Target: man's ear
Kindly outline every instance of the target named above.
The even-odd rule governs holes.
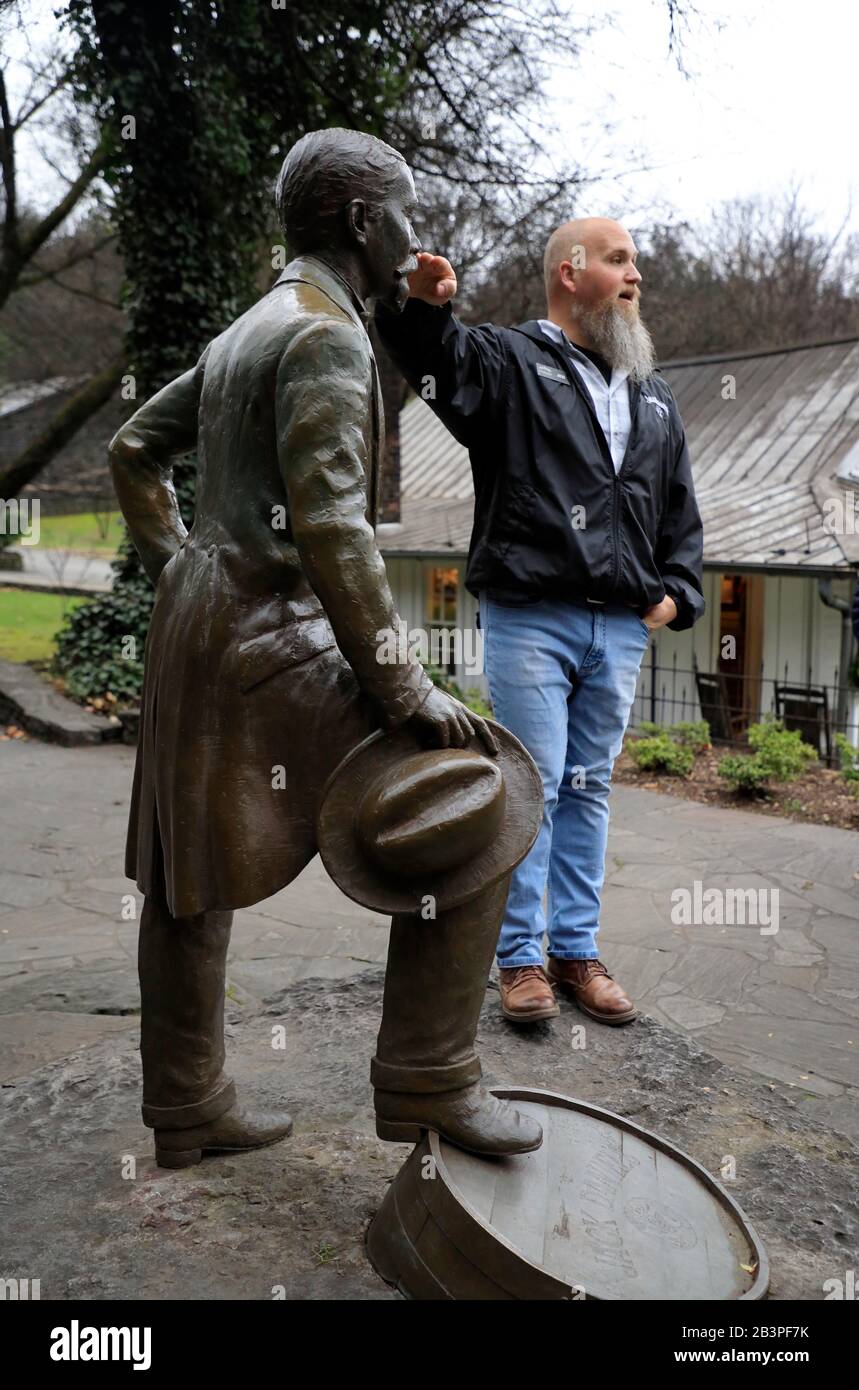
[[[574,268],[571,261],[562,261],[559,266],[559,279],[565,290],[574,293],[576,292],[576,285]]]
[[[349,238],[361,245],[365,245],[367,240],[367,210],[365,201],[361,199],[353,199],[346,206],[347,229]]]

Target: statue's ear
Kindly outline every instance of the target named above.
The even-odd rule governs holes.
[[[350,241],[354,241],[363,246],[367,240],[367,208],[364,199],[353,199],[345,207],[348,234]]]

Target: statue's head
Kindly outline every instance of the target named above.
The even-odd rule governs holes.
[[[406,275],[416,268],[415,256],[420,246],[411,221],[417,203],[413,179],[405,160],[391,147],[373,135],[346,129],[326,129],[308,133],[290,149],[282,166],[276,188],[277,211],[287,240],[297,253],[339,256],[345,253],[361,262],[367,297],[377,298],[392,308],[401,309],[409,296]]]

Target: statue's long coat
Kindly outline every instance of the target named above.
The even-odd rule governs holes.
[[[125,867],[146,895],[163,887],[173,916],[237,908],[262,900],[290,882],[315,854],[315,815],[322,786],[339,760],[375,726],[395,727],[411,715],[432,687],[419,664],[379,662],[380,634],[398,623],[374,533],[384,423],[378,377],[361,304],[338,274],[315,256],[293,260],[269,293],[209,345],[197,365],[141,406],[110,447],[113,471],[124,514],[148,572],[159,580],[146,647],[140,730]],[[168,471],[172,456],[196,448],[199,466],[194,526],[184,540]]]

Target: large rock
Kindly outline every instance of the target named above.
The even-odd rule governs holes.
[[[291,1139],[255,1154],[209,1158],[193,1169],[169,1172],[153,1166],[151,1137],[139,1120],[139,1063],[133,1019],[110,1020],[119,1030],[68,1059],[44,1065],[0,1092],[0,1145],[5,1158],[4,1274],[41,1278],[42,1298],[271,1298],[279,1291],[298,1299],[370,1299],[395,1297],[371,1270],[362,1247],[366,1227],[409,1148],[381,1143],[375,1136],[368,1071],[380,1014],[383,971],[374,968],[346,980],[295,983],[264,1002],[231,1003],[228,1043],[230,1066],[242,1093],[288,1103],[296,1123]],[[486,1072],[497,1082],[520,1082],[574,1095],[623,1114],[679,1145],[715,1174],[732,1155],[737,1178],[727,1185],[758,1229],[772,1262],[771,1297],[822,1300],[824,1279],[840,1276],[857,1261],[857,1152],[850,1140],[818,1128],[796,1103],[758,1080],[734,1072],[684,1038],[645,1018],[621,1030],[593,1024],[564,1000],[556,1022],[518,1033],[500,1019],[497,992],[489,989],[478,1043]]]

